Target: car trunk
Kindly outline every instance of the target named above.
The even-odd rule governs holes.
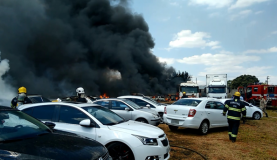
[[[177,117],[183,118],[188,117],[189,113],[191,109],[195,109],[197,107],[192,106],[178,105],[171,105],[166,107],[167,115],[171,117],[174,117],[179,118]]]

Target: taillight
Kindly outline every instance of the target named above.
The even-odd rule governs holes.
[[[194,109],[190,109],[188,115],[188,117],[194,117],[196,113],[196,110]]]
[[[167,114],[166,107],[164,107],[164,114]]]

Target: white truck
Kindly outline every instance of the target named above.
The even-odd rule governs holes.
[[[206,89],[207,97],[211,98],[215,98],[220,99],[227,98],[227,74],[207,74],[206,77]]]
[[[192,81],[188,81],[185,83],[180,83],[179,90],[180,95],[182,95],[183,92],[186,92],[186,95],[189,97],[194,97],[199,98],[199,88],[198,84],[197,84]]]

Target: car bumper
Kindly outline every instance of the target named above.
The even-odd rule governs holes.
[[[196,129],[198,129],[200,125],[201,121],[193,118],[193,117],[180,118],[176,117],[172,117],[165,115],[164,116],[164,122],[168,125],[176,126],[181,127]],[[177,119],[177,124],[176,122]]]
[[[158,119],[154,119],[150,120],[149,124],[156,126],[160,124],[161,120],[160,118]]]
[[[159,144],[158,146],[142,145],[135,148],[135,152],[134,154],[136,159],[141,160],[146,160],[147,158],[152,159],[150,158],[154,159],[154,157],[159,157],[159,160],[168,160],[170,157],[170,148],[169,143],[166,147],[161,144],[160,143],[162,142],[159,142]]]

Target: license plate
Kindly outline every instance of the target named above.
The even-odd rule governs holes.
[[[171,122],[173,124],[179,124],[179,120],[172,119]]]

